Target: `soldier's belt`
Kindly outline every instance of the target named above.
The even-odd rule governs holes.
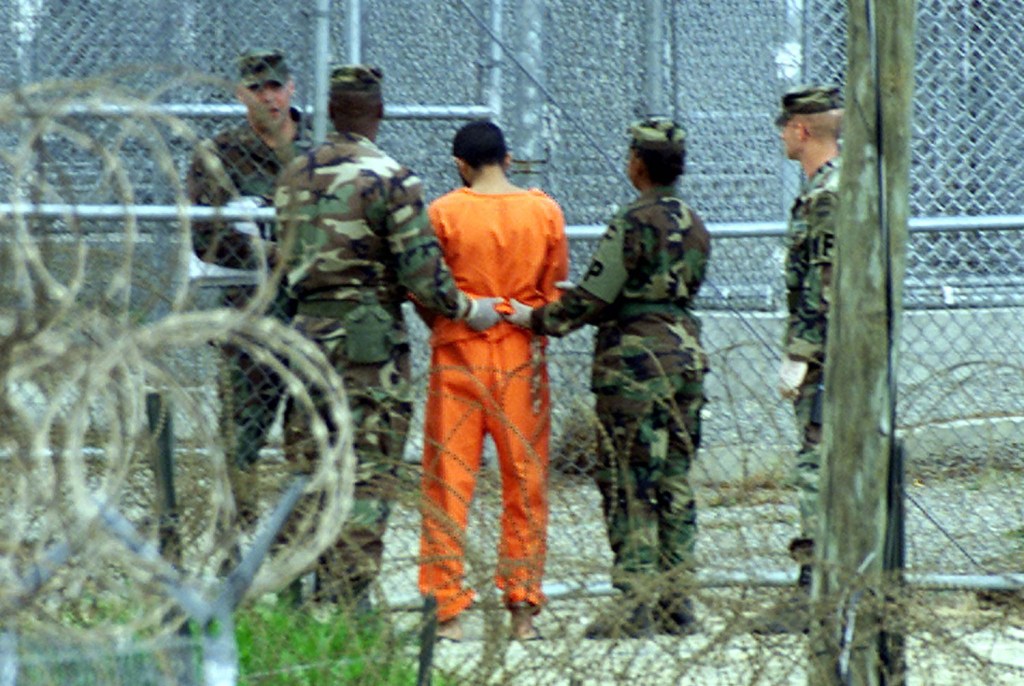
[[[363,303],[358,301],[346,300],[308,300],[304,301],[299,301],[297,307],[297,314],[307,316],[342,319]]]
[[[638,316],[646,314],[666,314],[678,316],[688,316],[688,310],[672,303],[646,302],[635,302],[633,303],[625,303],[619,309],[619,316],[626,317]]]
[[[401,319],[400,303],[384,303],[378,301],[376,295],[372,294],[364,294],[361,300],[308,300],[298,301],[295,314],[318,317],[344,319],[360,308],[369,308],[377,311],[382,315],[391,319],[397,320]]]

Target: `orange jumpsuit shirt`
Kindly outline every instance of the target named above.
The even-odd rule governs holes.
[[[526,603],[538,608],[544,603],[541,585],[546,552],[548,455],[550,430],[550,401],[544,351],[546,339],[504,321],[483,332],[475,332],[462,322],[438,317],[431,324],[432,357],[425,417],[423,468],[423,515],[419,585],[421,593],[437,598],[439,621],[450,620],[472,604],[474,593],[464,585],[464,536],[486,434],[490,434],[496,446],[502,482],[503,507],[495,584],[503,591],[507,606]],[[568,248],[562,211],[555,201],[538,189],[504,194],[483,194],[464,187],[444,195],[429,206],[429,216],[458,286],[470,296],[514,298],[535,307],[560,297],[554,284],[568,277]]]

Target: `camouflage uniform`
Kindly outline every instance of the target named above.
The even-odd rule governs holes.
[[[792,473],[797,492],[801,519],[799,536],[791,539],[789,554],[799,566],[796,590],[755,618],[749,628],[754,634],[786,634],[807,633],[810,625],[810,592],[814,554],[814,538],[820,522],[819,489],[821,426],[827,320],[829,306],[840,164],[837,156],[822,163],[804,183],[790,211],[785,264],[788,316],[783,342],[783,363],[780,369],[780,389],[787,398],[792,390],[800,443]],[[781,111],[776,120],[787,156],[803,165],[807,162],[817,163],[837,145],[839,120],[814,116],[841,108],[841,93],[836,86],[801,86],[783,94]],[[798,115],[808,115],[791,128],[789,121]],[[804,377],[798,383],[794,370],[802,371]]]
[[[296,137],[287,148],[275,151],[260,138],[248,123],[221,132],[212,138],[201,141],[195,150],[186,181],[189,196],[193,204],[220,207],[240,198],[250,198],[256,205],[272,205],[275,181],[281,170],[292,158],[311,147],[311,130],[295,108],[289,113],[296,126]],[[270,367],[257,363],[244,351],[229,345],[221,347],[221,366],[218,387],[221,404],[221,427],[226,443],[230,446],[229,467],[241,520],[251,525],[258,515],[251,467],[265,443],[284,390],[281,379]],[[257,249],[256,240],[275,241],[273,223],[259,223],[259,238],[236,230],[232,222],[195,221],[192,226],[193,250],[202,260],[224,267],[256,271],[267,268],[262,252]],[[273,80],[285,83],[290,77],[281,53],[274,51],[255,51],[239,57],[240,85],[247,86]],[[225,287],[222,301],[225,306],[241,309],[250,303],[256,288],[251,284]],[[284,288],[277,290],[265,314],[286,322],[291,318],[291,306]]]
[[[807,363],[807,372],[794,400],[795,415],[801,442],[796,458],[793,477],[798,493],[801,522],[800,538],[793,541],[790,551],[803,563],[807,563],[806,553],[813,549],[813,539],[820,522],[819,489],[821,426],[827,323],[831,291],[838,193],[841,161],[836,157],[825,162],[806,180],[792,206],[788,223],[785,268],[788,316],[783,343],[783,354],[792,360]],[[841,93],[837,86],[801,86],[789,91],[782,97],[781,111],[776,120],[776,126],[784,127],[796,115],[813,115],[841,108]]]
[[[339,542],[320,561],[322,583],[339,585],[323,591],[326,596],[347,596],[360,601],[380,569],[384,534],[411,415],[410,348],[400,308],[411,293],[423,306],[454,319],[469,309],[469,301],[454,282],[427,217],[419,178],[379,149],[371,139],[351,132],[330,133],[326,142],[295,161],[283,172],[275,198],[282,234],[293,242],[287,261],[288,288],[298,302],[294,326],[319,345],[344,380],[353,421],[357,470],[353,511]],[[286,420],[286,455],[302,469],[309,469],[316,457],[310,450],[305,420],[289,410]],[[379,89],[380,71],[359,65],[336,68],[332,73],[332,89]]]
[[[705,275],[711,239],[700,217],[676,196],[676,186],[660,186],[646,191],[615,214],[598,246],[583,281],[556,302],[533,310],[531,329],[559,337],[587,323],[598,326],[591,382],[600,426],[597,484],[602,496],[608,535],[614,555],[612,584],[628,593],[637,591],[638,578],[664,572],[682,583],[692,571],[697,527],[694,497],[688,478],[700,439],[700,413],[704,404],[703,381],[709,362],[700,342],[700,322],[690,308]],[[663,120],[648,120],[631,126],[634,146],[655,145],[667,136],[681,148],[682,131]]]
[[[808,371],[794,402],[796,421],[801,434],[801,445],[797,454],[794,477],[798,489],[801,520],[801,538],[813,541],[820,517],[818,504],[821,430],[821,405],[823,392],[826,333],[830,296],[840,164],[839,159],[833,159],[822,166],[803,186],[791,209],[787,234],[788,247],[785,264],[788,316],[783,353],[794,359],[808,362]]]

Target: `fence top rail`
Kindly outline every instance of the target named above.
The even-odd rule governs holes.
[[[25,116],[68,117],[101,116],[106,117],[150,116],[169,116],[181,118],[228,117],[244,117],[246,113],[245,105],[230,103],[153,103],[139,102],[122,104],[108,103],[70,103],[58,105],[42,111],[26,108]],[[385,119],[412,119],[419,120],[492,118],[494,114],[491,107],[473,104],[433,105],[385,104]],[[305,108],[305,115],[312,116],[313,108]]]
[[[0,222],[14,218],[57,219],[82,219],[87,220],[133,218],[137,220],[160,220],[171,221],[220,219],[227,220],[274,220],[274,208],[258,208],[254,209],[181,205],[151,205],[28,203],[13,203],[0,203]],[[943,232],[1012,230],[1024,228],[1024,215],[990,215],[986,216],[916,217],[909,220],[910,233],[939,233]],[[708,229],[714,237],[726,238],[778,237],[786,235],[786,223],[782,221],[765,221],[761,222],[728,222],[708,223]],[[599,238],[607,228],[601,224],[567,225],[566,232],[569,239],[580,240]]]
[[[940,233],[945,232],[1011,230],[1024,228],[1024,215],[990,215],[986,216],[916,217],[910,219],[908,228],[911,233]],[[786,221],[763,221],[759,222],[713,222],[706,225],[713,236],[724,238],[780,237],[786,234]],[[596,238],[603,234],[606,227],[602,225],[574,225],[566,228],[570,238]]]

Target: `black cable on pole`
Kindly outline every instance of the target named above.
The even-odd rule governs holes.
[[[892,231],[889,212],[885,138],[880,57],[874,0],[866,0],[867,23],[871,54],[870,67],[872,72],[875,122],[874,140],[877,152],[876,168],[877,196],[880,236],[884,252],[884,290],[886,313],[886,379],[888,391],[888,476],[885,496],[886,524],[883,543],[882,569],[897,572],[893,577],[896,583],[902,583],[905,563],[905,467],[902,448],[896,436],[897,408],[897,390],[895,363],[897,321],[895,315],[897,305],[894,290],[892,247]],[[905,636],[897,630],[893,631],[882,628],[877,635],[878,658],[882,661],[878,676],[883,684],[905,682],[907,669]]]
[[[896,437],[898,388],[895,367],[895,353],[898,343],[896,339],[895,300],[891,246],[891,228],[889,224],[885,167],[886,150],[884,144],[882,108],[884,102],[882,93],[874,7],[874,0],[866,0],[868,30],[872,54],[871,63],[875,100],[877,104],[875,112],[875,142],[878,153],[876,169],[879,192],[878,199],[878,209],[881,235],[885,251],[885,299],[887,322],[887,383],[889,394],[888,420],[890,433],[889,454],[889,469],[905,470],[905,461],[897,455],[899,448]],[[924,507],[905,492],[905,474],[900,474],[898,480],[901,485],[901,498],[908,498],[971,563],[980,568],[982,567]],[[906,507],[898,507],[899,512],[905,515]],[[905,530],[905,521],[900,526]]]

